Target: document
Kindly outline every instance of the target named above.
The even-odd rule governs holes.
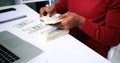
[[[11,10],[13,11],[9,11],[1,13],[0,14],[0,23],[2,23],[12,21],[26,17],[27,16],[23,13],[19,12],[16,10]]]

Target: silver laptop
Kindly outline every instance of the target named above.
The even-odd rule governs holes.
[[[23,40],[11,33],[7,31],[4,31],[0,32],[0,63],[24,63],[33,58],[36,56],[40,55],[40,54],[44,51],[40,49],[27,42]]]

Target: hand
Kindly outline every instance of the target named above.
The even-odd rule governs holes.
[[[46,7],[42,7],[40,10],[40,16],[50,16],[56,13],[56,11],[54,7],[48,6]]]
[[[77,13],[70,12],[68,12],[64,14],[59,17],[60,20],[63,20],[61,22],[53,25],[51,26],[55,26],[59,28],[66,29],[70,29],[74,27],[77,27],[81,25],[85,22],[85,18],[76,14]]]

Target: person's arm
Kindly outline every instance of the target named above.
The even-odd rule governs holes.
[[[59,1],[55,4],[55,8],[57,12],[57,13],[61,13],[62,14],[66,12],[67,12],[67,0],[57,0]]]
[[[110,5],[108,12],[107,11],[105,19],[104,22],[105,20],[105,25],[102,26],[95,23],[91,23],[90,21],[92,20],[88,19],[87,19],[84,24],[79,28],[92,38],[96,40],[101,42],[102,43],[106,45],[113,46],[118,45],[116,44],[120,43],[120,0],[114,0]]]

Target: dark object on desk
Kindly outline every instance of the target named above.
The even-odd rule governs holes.
[[[4,9],[0,10],[0,13],[2,13],[10,11],[17,10],[14,8],[6,8],[8,9]]]

